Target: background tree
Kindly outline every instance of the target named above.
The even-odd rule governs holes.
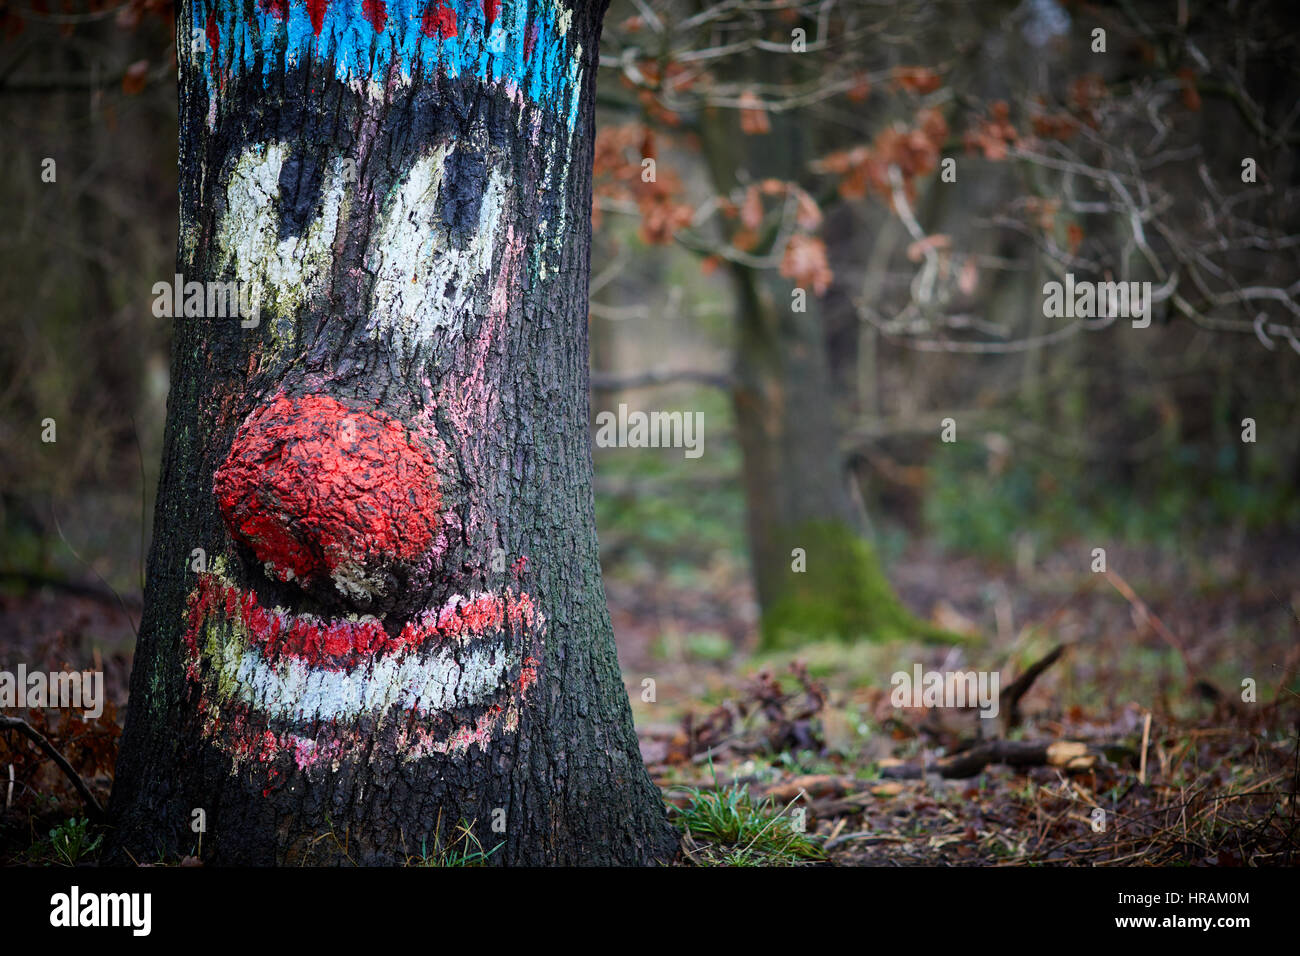
[[[741,449],[752,569],[768,644],[786,636],[933,634],[898,604],[863,535],[866,512],[931,523],[946,543],[1034,557],[1043,535],[1021,520],[1030,509],[1061,530],[1080,499],[1105,510],[1142,459],[1149,490],[1171,504],[1213,481],[1215,507],[1263,518],[1291,505],[1245,489],[1246,476],[1295,472],[1296,453],[1257,387],[1223,371],[1198,378],[1207,333],[1259,329],[1264,346],[1230,337],[1214,350],[1235,367],[1262,366],[1270,383],[1294,335],[1295,291],[1286,278],[1295,227],[1285,182],[1295,168],[1284,147],[1291,137],[1285,51],[1294,31],[1269,32],[1270,13],[1238,10],[1223,35],[1210,11],[1073,10],[1050,2],[971,7],[963,4],[791,4],[621,4],[601,60],[622,82],[605,86],[602,103],[639,118],[622,132],[606,124],[597,156],[598,208],[638,214],[646,242],[676,241],[731,277],[735,290],[733,376],[725,377]],[[1094,280],[1154,280],[1157,315],[1181,315],[1189,324],[1161,334],[1084,321],[1052,322],[1043,309],[1043,285],[1069,271]],[[1268,418],[1276,441],[1207,456],[1241,427],[1247,407]],[[1268,175],[1239,190],[1233,182],[1248,151]],[[1197,217],[1197,202],[1239,209],[1241,217]],[[804,575],[791,566],[800,540],[815,541]],[[1240,130],[1240,138],[1206,140],[1214,123]],[[1121,523],[1159,524],[1149,512],[1115,517]],[[644,162],[657,157],[654,181],[646,182]],[[817,525],[793,533],[793,515]],[[1249,318],[1232,313],[1257,304],[1264,309]],[[691,369],[682,381],[710,380]]]
[[[221,862],[402,862],[450,845],[464,826],[496,862],[644,863],[673,856],[676,840],[638,754],[602,592],[593,523],[585,363],[592,102],[602,4],[259,3],[182,5],[177,21],[181,84],[181,224],[177,320],[164,463],[130,708],[111,806],[118,847],[140,859],[191,850],[195,809],[206,811],[203,856]],[[224,319],[213,313],[212,289],[230,281],[254,308]]]
[[[666,3],[623,20],[607,45],[604,61],[619,71],[646,133],[622,136],[608,130],[596,167],[603,195],[635,201],[646,240],[677,240],[700,255],[710,268],[723,267],[734,286],[733,365],[728,383],[739,445],[751,568],[767,646],[826,637],[958,639],[904,609],[883,572],[867,535],[868,517],[854,496],[841,447],[845,417],[834,402],[821,305],[834,279],[820,231],[826,199],[812,162],[846,137],[815,115],[817,105],[837,98],[860,103],[873,84],[891,76],[880,51],[866,53],[882,26],[915,11],[908,6],[873,22],[854,7],[838,10],[799,4],[725,4]],[[664,159],[646,180],[644,160],[657,158],[656,137],[687,139],[697,150],[714,195],[694,209],[681,193],[682,178]],[[920,155],[908,175],[930,171],[947,130],[937,112],[922,118]],[[934,74],[919,69],[894,76],[897,88],[923,88]]]

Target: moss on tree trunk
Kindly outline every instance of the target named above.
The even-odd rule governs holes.
[[[735,412],[742,450],[748,533],[754,578],[761,608],[762,643],[765,648],[784,647],[826,638],[849,640],[919,639],[948,642],[960,639],[915,617],[900,601],[882,569],[847,491],[847,477],[840,453],[838,423],[827,383],[826,358],[812,301],[806,313],[778,304],[779,282],[768,286],[760,272],[738,265],[732,270],[738,292]]]

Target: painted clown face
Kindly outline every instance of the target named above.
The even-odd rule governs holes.
[[[405,759],[463,751],[514,731],[543,657],[546,614],[528,584],[528,564],[496,517],[511,462],[501,448],[511,387],[493,356],[500,354],[524,281],[543,279],[562,204],[568,159],[554,151],[534,158],[520,144],[565,141],[547,133],[572,127],[568,93],[535,102],[522,74],[446,70],[452,38],[443,28],[416,40],[436,68],[429,79],[402,64],[412,55],[391,21],[371,27],[371,62],[386,65],[384,81],[358,79],[354,12],[346,5],[289,5],[265,7],[254,35],[231,44],[268,43],[288,61],[302,30],[315,37],[283,85],[292,89],[295,68],[312,75],[311,92],[257,112],[257,128],[241,130],[221,164],[215,221],[187,239],[199,246],[212,275],[248,284],[262,312],[240,406],[223,409],[225,449],[213,462],[211,487],[227,546],[190,592],[186,636],[188,672],[208,739],[239,763],[267,764],[275,774],[323,772],[367,755],[380,739]],[[220,142],[223,118],[215,91],[250,79],[222,66],[222,30],[240,29],[209,16],[214,92],[209,125]],[[462,66],[477,63],[470,40],[489,50],[504,28],[475,4],[459,22]],[[542,16],[519,63],[564,53],[563,23]],[[333,76],[320,76],[322,38],[333,38]]]

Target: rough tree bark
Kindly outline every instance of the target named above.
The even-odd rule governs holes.
[[[257,319],[190,315],[177,319],[165,448],[143,623],[111,809],[117,849],[141,861],[197,849],[194,809],[204,810],[203,858],[220,863],[396,863],[418,858],[468,824],[494,862],[634,864],[671,858],[677,840],[639,756],[600,578],[593,512],[586,333],[594,76],[604,2],[204,0],[179,6],[181,195],[179,269],[186,282],[234,282],[261,306]]]

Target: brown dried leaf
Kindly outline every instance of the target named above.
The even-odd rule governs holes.
[[[815,294],[823,295],[833,278],[833,273],[829,266],[825,243],[816,237],[796,234],[789,239],[784,252],[780,269],[780,274],[795,281],[798,285],[812,288]]]
[[[751,91],[744,91],[739,98],[741,131],[747,135],[761,135],[769,133],[771,128],[766,106],[758,96]]]
[[[147,83],[148,65],[148,60],[138,60],[130,65],[125,72],[122,79],[122,90],[125,95],[136,95],[143,91]]]

